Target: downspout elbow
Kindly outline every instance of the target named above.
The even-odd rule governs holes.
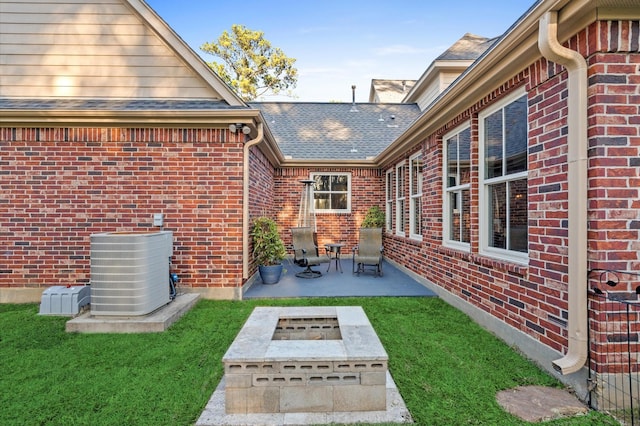
[[[568,72],[568,134],[567,138],[568,148],[567,158],[568,162],[568,322],[568,348],[564,357],[552,362],[554,368],[564,375],[576,372],[584,366],[587,360],[588,347],[587,294],[586,284],[587,270],[587,185],[588,181],[587,120],[587,63],[580,53],[562,46],[557,40],[557,11],[544,14],[539,23],[539,32],[538,45],[543,56],[549,60],[564,66]]]
[[[251,147],[252,147],[262,142],[264,135],[263,123],[257,123],[257,136],[244,144],[243,151],[243,184],[242,225],[242,236],[243,240],[242,245],[242,277],[243,281],[248,279],[249,269],[249,194],[249,156]]]

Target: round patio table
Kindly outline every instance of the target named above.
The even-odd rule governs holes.
[[[330,260],[327,272],[329,272],[331,265],[331,260],[335,260],[335,269],[340,271],[342,273],[341,261],[340,260],[341,248],[346,244],[342,243],[330,243],[325,245],[325,247]]]

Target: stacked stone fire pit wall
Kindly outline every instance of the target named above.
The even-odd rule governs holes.
[[[325,307],[279,308],[257,307],[253,312],[223,358],[226,384],[225,393],[225,410],[227,414],[317,412],[382,411],[386,410],[386,381],[388,366],[388,357],[380,341],[361,307]]]

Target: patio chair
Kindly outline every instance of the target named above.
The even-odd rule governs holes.
[[[375,268],[375,276],[382,276],[383,245],[382,244],[382,228],[361,228],[359,236],[359,244],[353,248],[353,273],[358,275],[365,270],[365,266],[371,266]]]
[[[298,265],[307,268],[303,271],[295,274],[298,278],[317,278],[322,276],[322,272],[311,269],[311,266],[319,265],[323,263],[327,263],[331,261],[327,255],[320,255],[314,240],[314,233],[312,227],[298,227],[292,229],[292,238],[294,258],[294,263]]]

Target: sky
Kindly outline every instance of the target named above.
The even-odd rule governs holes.
[[[356,85],[356,102],[367,102],[372,79],[417,80],[433,61],[466,33],[487,37],[500,36],[534,4],[535,0],[421,0],[275,0],[269,1],[245,0],[241,2],[218,0],[145,0],[191,48],[207,62],[216,61],[215,57],[201,51],[200,46],[206,42],[215,42],[225,29],[230,32],[232,24],[239,24],[255,31],[264,31],[264,38],[290,58],[296,58],[295,66],[298,70],[298,83],[293,91],[294,97],[275,96],[261,97],[260,101],[352,102],[352,85]]]

